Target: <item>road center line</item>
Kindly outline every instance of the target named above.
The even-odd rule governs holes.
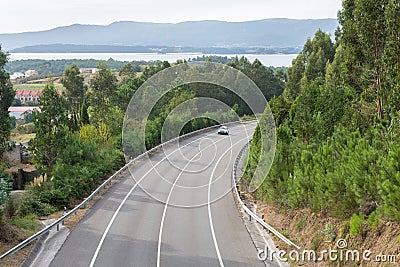
[[[169,156],[178,151],[182,148],[187,146],[197,141],[205,138],[215,133],[212,133],[201,137],[196,139],[181,147],[179,147],[159,161],[148,170],[133,186],[120,204],[116,211],[114,213],[110,221],[105,230],[93,256],[89,266],[93,267],[103,243],[114,221],[122,207],[128,198],[136,188],[141,181],[156,167],[161,163]]]
[[[158,245],[157,254],[157,267],[160,267],[161,249],[162,238],[163,232],[163,228],[165,220],[166,213],[169,203],[170,198],[172,194],[173,190],[175,186],[179,180],[180,177],[186,168],[199,153],[203,153],[200,150],[198,153],[194,155],[186,165],[181,171],[178,176],[175,180],[173,185],[172,186],[165,204],[163,213],[160,226]],[[215,247],[219,262],[220,262],[220,266],[224,267],[222,260],[216,240],[214,230],[212,225],[211,226],[212,232]],[[222,154],[222,155],[218,160],[216,164],[216,167],[220,161],[227,152],[231,152],[232,151],[232,147],[236,145],[240,142],[244,140],[247,140],[249,138],[244,138],[242,139],[241,139],[233,145],[231,144],[230,148]],[[222,141],[226,139],[221,139],[217,141],[214,144]],[[211,177],[212,177],[215,171],[215,167],[214,166],[213,172]],[[210,201],[210,194],[209,196],[208,203],[209,205]],[[210,223],[212,224],[212,220],[210,220]],[[209,213],[210,215],[210,211],[209,209]],[[206,147],[207,148],[211,146]],[[210,184],[209,187],[210,189]]]
[[[157,267],[160,267],[161,249],[161,245],[163,232],[163,228],[167,209],[168,207],[170,198],[172,194],[174,188],[178,181],[180,177],[184,172],[186,168],[199,154],[203,153],[203,150],[200,150],[199,152],[194,155],[180,172],[176,179],[175,180],[171,188],[165,204],[163,213],[160,226],[158,243],[157,254]],[[214,142],[213,145],[224,140],[225,139],[221,139]],[[203,149],[206,149],[212,145],[210,145]]]

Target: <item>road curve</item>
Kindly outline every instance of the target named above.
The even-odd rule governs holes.
[[[203,133],[169,146],[139,163],[104,195],[91,209],[72,232],[52,262],[51,266],[173,266],[266,266],[257,259],[257,252],[238,212],[231,190],[231,173],[233,162],[239,151],[251,137],[255,127],[255,123],[231,125],[229,136],[219,136],[215,131]]]

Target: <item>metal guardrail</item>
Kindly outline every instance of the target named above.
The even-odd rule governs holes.
[[[14,253],[23,248],[55,227],[59,230],[59,224],[63,224],[65,220],[76,213],[81,207],[85,208],[87,203],[104,188],[116,177],[122,172],[126,170],[130,165],[138,161],[147,155],[151,154],[166,145],[173,143],[177,141],[191,136],[196,135],[202,132],[208,131],[219,127],[219,125],[215,125],[191,132],[181,136],[174,138],[155,147],[141,154],[135,158],[131,160],[119,170],[111,176],[106,180],[83,201],[70,211],[51,224],[46,227],[40,231],[28,238],[0,256],[0,259],[2,259],[9,255]],[[249,119],[251,120],[246,120],[231,122],[223,125],[229,125],[236,124],[242,122],[248,122],[255,119]]]
[[[234,162],[232,173],[232,177],[237,199],[241,207],[249,216],[255,220],[262,226],[266,229],[267,229],[272,233],[279,238],[288,245],[293,246],[297,249],[301,248],[295,244],[283,235],[278,231],[268,224],[261,218],[256,215],[252,210],[247,207],[245,203],[241,200],[240,195],[238,190],[237,179],[237,168],[240,161],[242,157],[244,152],[248,147],[251,143],[251,139],[240,151]]]

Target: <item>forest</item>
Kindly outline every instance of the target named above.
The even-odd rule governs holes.
[[[400,201],[400,56],[400,2],[396,0],[361,1],[343,0],[343,8],[338,14],[340,25],[333,37],[319,29],[304,45],[289,69],[265,67],[257,60],[250,62],[245,58],[216,58],[239,70],[252,79],[269,102],[275,121],[277,140],[275,157],[270,172],[253,195],[260,200],[279,206],[282,210],[308,208],[317,213],[354,221],[365,221],[371,229],[375,229],[381,220],[400,221],[398,205]],[[139,66],[126,62],[118,66],[112,61],[96,63],[99,70],[89,84],[85,84],[75,62],[60,62],[60,69],[51,67],[52,71],[63,72],[61,82],[66,90],[60,95],[50,80],[44,87],[40,103],[42,111],[33,116],[36,137],[29,143],[34,164],[42,175],[40,179],[26,186],[27,192],[17,205],[12,199],[7,175],[0,171],[0,203],[7,207],[0,213],[0,225],[18,216],[47,215],[65,206],[71,207],[88,195],[100,182],[124,163],[121,132],[124,115],[132,96],[143,83],[153,75],[174,65],[185,63],[154,62],[145,66]],[[195,83],[174,88],[158,102],[149,118],[146,128],[146,145],[148,149],[160,143],[163,122],[171,110],[188,99],[205,96],[223,101],[241,116],[252,115],[246,104],[236,95],[223,88],[214,85]],[[0,153],[7,149],[12,124],[7,111],[15,95],[6,69],[7,55],[0,51],[0,124]],[[250,180],[258,163],[262,139],[261,129],[257,127],[250,147],[244,180]],[[214,120],[196,119],[187,124],[182,133],[188,132],[215,124]],[[2,161],[1,170],[7,167]]]
[[[55,60],[33,59],[27,59],[25,60],[19,60],[9,61],[5,64],[5,68],[9,73],[20,72],[24,72],[28,70],[36,70],[40,76],[46,78],[47,75],[52,74],[62,74],[66,68],[74,64],[81,68],[96,68],[101,61],[102,60],[88,59],[63,59]],[[154,65],[161,62],[153,61],[119,61],[111,58],[106,61],[107,67],[113,70],[118,70],[122,68],[125,64],[130,63],[134,68],[137,72],[141,72],[144,67]],[[204,61],[208,60],[225,64],[229,61],[233,60],[233,58],[229,58],[226,56],[206,56],[198,56],[190,59],[187,61]]]
[[[273,98],[268,102],[275,118],[277,138],[275,159],[269,173],[262,184],[253,194],[260,200],[276,205],[282,209],[308,208],[317,213],[354,221],[365,221],[371,229],[375,229],[381,220],[391,220],[400,221],[399,205],[400,201],[400,36],[400,2],[395,0],[365,1],[343,0],[343,8],[338,15],[340,25],[335,34],[335,41],[326,33],[319,31],[305,43],[301,52],[287,71],[287,81],[282,95]],[[261,145],[261,137],[260,128],[256,128],[248,158],[245,178],[250,180],[258,163]]]
[[[32,159],[41,176],[33,182],[26,185],[27,192],[14,212],[4,214],[7,221],[16,216],[27,216],[31,214],[43,216],[63,207],[72,207],[93,191],[105,178],[123,165],[125,161],[122,149],[122,129],[125,112],[132,97],[140,86],[154,74],[171,67],[171,63],[164,61],[141,67],[139,73],[136,66],[127,62],[117,70],[109,67],[110,60],[97,65],[99,70],[87,85],[75,63],[69,66],[62,72],[61,83],[65,89],[61,93],[57,91],[51,79],[43,86],[42,96],[39,101],[41,112],[33,115],[35,137],[29,143]],[[224,102],[241,116],[251,115],[251,111],[239,97],[225,88],[210,84],[194,83],[174,88],[161,98],[152,111],[146,124],[146,133],[145,146],[149,149],[161,143],[161,134],[162,126],[169,113],[182,102],[192,98],[206,96]],[[264,67],[258,60],[251,62],[244,57],[229,59],[228,64],[248,75],[258,86],[267,99],[282,94],[284,85],[284,69]],[[190,120],[182,130],[182,134],[216,124],[215,120],[204,118]],[[12,100],[15,92],[7,79],[8,73],[3,68],[4,80],[7,85],[8,100]],[[6,186],[2,190],[5,196],[2,201],[9,208],[8,202],[12,204],[12,196],[8,197],[10,188]],[[7,144],[10,128],[6,127],[8,132],[4,133],[1,143]],[[209,61],[227,60],[226,58],[194,58]],[[4,111],[4,126],[10,126],[9,119]],[[4,110],[10,105],[10,101],[4,101]],[[186,63],[183,61],[178,61],[172,65]],[[3,53],[4,58],[3,67],[7,56]],[[1,168],[5,168],[7,164],[2,164]]]

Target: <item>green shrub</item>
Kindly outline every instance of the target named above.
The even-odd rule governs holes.
[[[311,248],[311,249],[315,251],[318,250],[319,246],[321,245],[322,239],[321,234],[319,233],[317,233],[313,239],[312,241]]]
[[[46,190],[42,192],[40,192],[40,199],[44,204],[51,205],[58,208],[59,209],[63,208],[64,206],[68,206],[69,202],[68,198],[68,194],[69,193],[64,190],[60,189],[49,189],[51,190]]]
[[[33,192],[28,192],[22,199],[20,209],[22,215],[25,215],[34,214],[38,216],[46,216],[56,211],[56,208],[51,205],[47,203],[43,203],[40,198],[37,194],[37,192],[31,191]]]
[[[17,218],[16,218],[10,221],[11,224],[14,225],[19,228],[22,229],[35,232],[39,224],[39,222],[36,215],[32,214],[29,214],[23,217]]]
[[[368,217],[367,220],[367,224],[369,228],[373,230],[377,230],[379,226],[379,221],[380,221],[376,211],[372,212]]]
[[[350,220],[350,234],[354,236],[358,234],[362,233],[362,224],[364,220],[364,215],[360,214],[353,214],[353,215]]]
[[[333,242],[336,238],[336,234],[334,230],[334,226],[331,224],[329,223],[325,225],[325,227],[324,234],[327,239],[329,242]]]
[[[17,216],[19,209],[19,204],[16,202],[14,197],[12,196],[10,196],[7,201],[5,207],[5,213],[8,218],[11,219]]]
[[[6,202],[7,199],[12,188],[11,178],[5,174],[0,170],[0,205],[1,205]]]
[[[35,132],[34,129],[34,124],[32,123],[28,123],[26,124],[20,125],[16,127],[15,132],[21,134],[30,134]]]
[[[3,224],[4,226],[4,213],[3,209],[0,208],[0,228]]]
[[[350,222],[347,220],[345,221],[343,221],[340,226],[339,233],[339,237],[342,238],[346,238],[349,233],[350,226]]]

